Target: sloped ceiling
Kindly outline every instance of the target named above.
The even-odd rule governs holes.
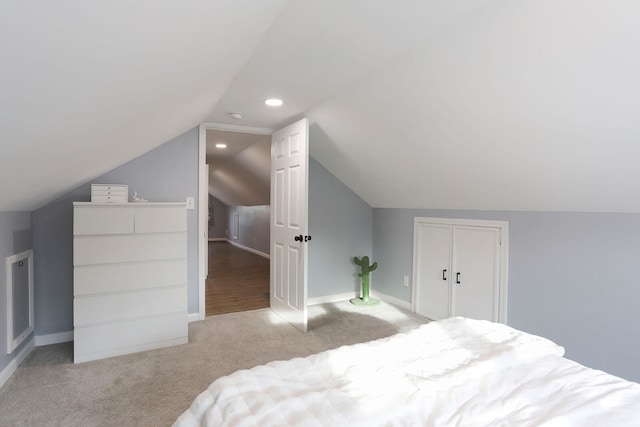
[[[487,3],[479,12],[452,26],[373,73],[311,112],[320,143],[312,145],[314,156],[373,206],[508,210],[640,212],[640,142],[640,78],[640,51],[632,40],[640,40],[640,3],[635,2],[512,1]],[[372,125],[354,127],[351,122]]]
[[[271,136],[267,135],[260,135],[218,130],[207,130],[206,136],[207,142],[207,151],[206,160],[209,167],[209,193],[228,206],[247,206],[270,205]],[[225,148],[217,148],[215,144],[225,144]]]
[[[54,2],[10,2],[0,4],[0,49],[3,55],[0,136],[0,210],[34,209],[61,193],[176,136],[203,121],[239,123],[227,115],[235,110],[245,114],[240,124],[276,129],[304,115],[311,118],[311,154],[373,207],[438,208],[570,211],[640,212],[640,169],[636,165],[640,152],[640,49],[640,3],[630,0],[524,0],[412,0],[393,2],[387,0],[225,1],[119,1],[86,4],[80,1]],[[285,99],[284,107],[267,109],[261,101],[273,95]]]
[[[50,1],[46,0],[18,1],[0,1],[0,50],[2,61],[0,68],[0,210],[30,210],[40,206],[69,190],[197,126],[210,113],[267,32],[285,4],[285,0],[159,0],[155,1],[125,0],[90,2],[79,0]]]

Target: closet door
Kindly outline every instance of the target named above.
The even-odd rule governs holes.
[[[420,243],[415,245],[415,257],[417,261],[415,268],[415,277],[419,278],[419,284],[415,288],[414,302],[416,300],[416,313],[433,320],[437,320],[449,317],[451,301],[450,297],[452,238],[452,227],[448,225],[428,224],[420,224],[416,229],[417,235],[415,241]]]
[[[508,251],[508,221],[415,217],[414,222],[414,244],[412,308],[414,312],[433,320],[456,316],[506,323],[507,307]]]
[[[454,272],[452,276],[452,315],[484,320],[497,321],[498,316],[500,257],[499,255],[500,235],[499,229],[484,227],[453,226],[453,258]]]

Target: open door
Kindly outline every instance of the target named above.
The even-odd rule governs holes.
[[[271,221],[270,233],[271,237],[270,270],[270,304],[273,311],[303,332],[307,332],[307,257],[306,242],[311,239],[308,235],[308,119],[303,119],[272,134],[271,153]]]
[[[202,190],[205,194],[202,195],[200,200],[206,200],[206,208],[207,216],[206,227],[204,227],[204,235],[205,243],[203,248],[204,252],[204,273],[205,281],[209,274],[209,259],[208,250],[209,230],[211,218],[209,216],[210,209],[209,208],[209,192],[208,188],[209,176],[209,171],[210,169],[209,164],[205,164],[203,170],[205,177],[207,185],[202,185]]]

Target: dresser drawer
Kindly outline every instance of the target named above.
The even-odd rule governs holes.
[[[174,315],[103,324],[94,326],[74,328],[74,362],[76,363],[113,356],[165,347],[171,345],[184,344],[188,343],[188,330],[187,317],[186,313]]]
[[[120,234],[129,234],[134,232],[134,210],[129,208],[118,206],[84,206],[82,207],[76,207],[74,215],[74,235],[97,235]]]
[[[187,215],[185,206],[160,207],[146,206],[137,206],[135,209],[135,233],[180,232],[187,232]]]
[[[143,318],[149,318],[164,315],[182,314],[187,315],[187,295],[186,285],[176,288],[158,289],[102,295],[74,297],[74,327],[93,326],[99,324]]]
[[[106,195],[102,196],[98,195],[99,196],[92,196],[92,200],[91,201],[95,203],[126,203],[127,201],[127,196],[125,195]]]
[[[84,236],[77,236],[74,240],[74,265],[104,264],[109,263],[178,259],[187,257],[187,238],[186,233],[165,233],[161,234],[126,235]]]
[[[105,190],[98,190],[91,193],[94,197],[116,196],[119,197],[127,197],[127,191],[125,190],[120,190],[116,191],[116,190],[111,191]]]
[[[92,192],[93,197],[100,196],[122,196],[126,197],[127,195],[127,191],[125,190],[97,190]]]
[[[86,296],[90,295],[134,291],[166,287],[187,286],[187,262],[185,258],[177,260],[158,260],[136,263],[124,263],[78,266],[74,267],[74,296]]]
[[[91,187],[92,192],[95,191],[121,191],[128,192],[128,185],[114,184],[92,184]]]

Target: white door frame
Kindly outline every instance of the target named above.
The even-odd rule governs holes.
[[[506,324],[507,322],[508,284],[509,246],[509,221],[447,218],[414,217],[413,275],[412,286],[412,299],[411,304],[412,310],[415,314],[417,307],[417,288],[418,284],[417,271],[418,262],[416,258],[418,251],[419,242],[417,238],[417,232],[419,224],[436,224],[469,226],[498,228],[500,231],[500,252],[501,260],[499,286],[499,299],[498,322]]]
[[[211,122],[203,122],[199,127],[198,178],[199,176],[198,192],[199,196],[198,223],[198,271],[199,277],[198,318],[202,321],[205,317],[205,292],[206,274],[208,259],[208,243],[207,239],[208,215],[208,195],[209,179],[206,169],[206,132],[208,129],[229,131],[263,135],[270,135],[275,131],[272,129],[255,127]]]

